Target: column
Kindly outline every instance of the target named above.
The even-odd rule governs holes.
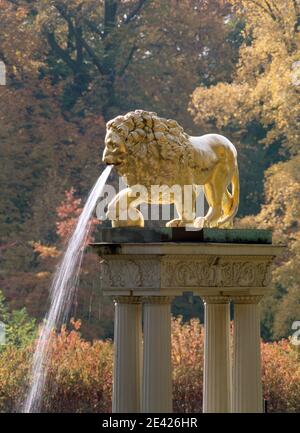
[[[205,310],[205,332],[204,355],[204,373],[203,396],[203,413],[228,413],[231,409],[231,379],[230,356],[230,299],[222,296],[204,296]]]
[[[143,367],[143,384],[142,407],[142,412],[147,413],[172,413],[172,388],[171,365],[171,313],[170,309],[171,297],[152,296],[144,299],[144,344]]]
[[[261,373],[260,333],[259,302],[262,296],[239,296],[233,298],[234,304],[234,334],[233,357],[233,391],[232,412],[241,413],[254,413],[263,411]]]
[[[141,303],[139,297],[127,296],[119,296],[114,298],[115,306],[114,346],[113,396],[112,409],[112,413],[136,413],[140,412],[141,390],[141,366],[142,344],[141,313]]]

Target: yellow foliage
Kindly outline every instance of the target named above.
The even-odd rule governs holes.
[[[300,172],[300,154],[286,162],[282,162],[274,165],[266,171],[265,182],[265,198],[266,202],[262,207],[261,212],[255,216],[249,216],[239,221],[239,227],[251,227],[273,229],[273,243],[284,242],[287,246],[287,250],[277,261],[273,271],[274,299],[272,300],[273,295],[266,298],[263,304],[263,309],[268,312],[275,298],[275,314],[273,329],[273,337],[277,338],[291,334],[291,324],[300,318],[300,294],[299,290],[300,272],[299,264],[300,260]],[[280,289],[281,295],[279,296],[276,289]]]
[[[59,256],[60,254],[60,253],[55,246],[45,246],[38,242],[33,242],[32,244],[35,252],[39,253],[41,257],[46,258],[44,257],[49,257],[54,258]]]
[[[36,273],[36,277],[40,279],[42,279],[49,278],[51,274],[49,273],[51,272],[47,272],[43,271],[45,272],[40,272]]]
[[[219,128],[230,126],[237,128],[245,126],[252,120],[258,120],[265,128],[267,132],[264,144],[270,144],[279,139],[294,153],[299,152],[300,121],[299,123],[300,109],[300,6],[299,2],[292,0],[231,0],[235,13],[246,22],[244,33],[245,40],[239,51],[239,60],[232,84],[220,83],[208,89],[200,87],[194,91],[190,105],[190,111],[198,124],[213,123]]]

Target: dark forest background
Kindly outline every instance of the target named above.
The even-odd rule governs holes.
[[[273,228],[275,242],[287,243],[288,252],[277,261],[273,274],[273,293],[263,301],[263,337],[268,340],[290,335],[292,321],[300,319],[300,272],[298,264],[300,257],[300,144],[299,102],[300,88],[300,3],[296,0],[80,0],[66,1],[38,0],[1,0],[0,5],[0,58],[7,68],[7,85],[0,87],[0,142],[1,156],[0,179],[0,285],[11,311],[25,307],[30,315],[40,320],[47,309],[48,287],[55,264],[66,239],[78,216],[84,199],[103,169],[101,158],[106,122],[116,115],[137,108],[154,111],[162,116],[175,119],[193,136],[215,131],[229,137],[238,148],[241,180],[241,202],[237,224],[241,227]],[[88,251],[83,266],[80,288],[73,310],[73,315],[82,319],[82,332],[86,338],[112,336],[112,302],[102,297],[99,289],[98,258]],[[188,318],[203,315],[200,300],[182,298],[175,301],[173,312]]]

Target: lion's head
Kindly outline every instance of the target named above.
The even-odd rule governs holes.
[[[167,181],[178,164],[188,157],[189,151],[191,147],[188,136],[180,125],[174,120],[162,118],[158,117],[156,113],[141,110],[137,110],[128,113],[123,116],[118,116],[107,123],[107,131],[105,139],[105,147],[103,155],[103,161],[107,164],[111,164],[115,166],[118,173],[123,176],[126,176],[128,184],[131,185],[138,183],[147,184],[155,184],[155,176],[159,175],[160,184],[163,180],[162,175]]]

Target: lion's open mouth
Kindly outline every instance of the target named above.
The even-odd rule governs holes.
[[[107,166],[108,165],[119,166],[123,163],[123,160],[117,159],[115,160],[109,156],[107,156],[103,158],[103,160]]]

